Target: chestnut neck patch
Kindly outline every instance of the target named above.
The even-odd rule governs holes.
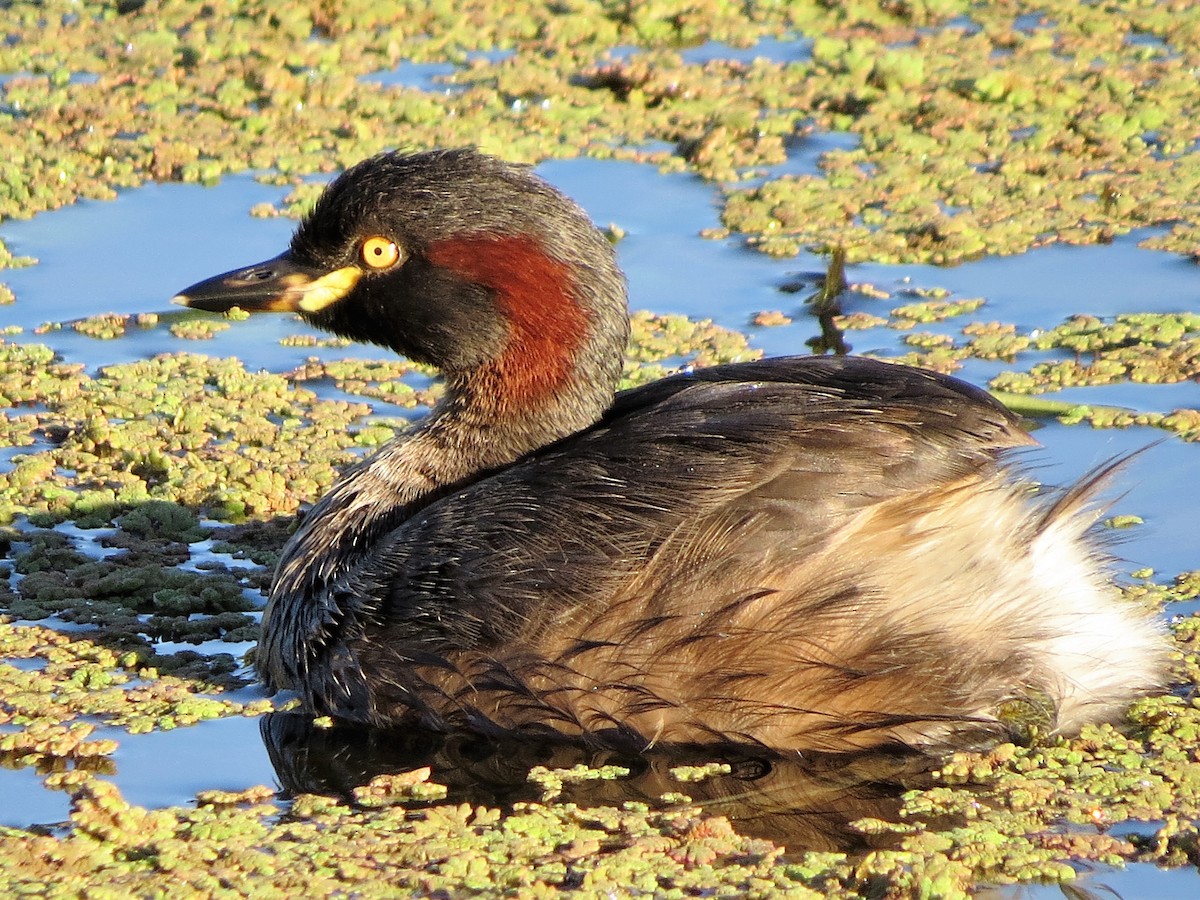
[[[480,375],[495,382],[496,400],[507,406],[526,407],[552,396],[570,378],[588,320],[573,291],[574,277],[569,266],[548,256],[535,239],[527,236],[486,235],[447,239],[430,245],[425,254],[432,264],[454,271],[467,280],[483,285],[494,292],[498,309],[508,325],[509,339],[505,347]]]

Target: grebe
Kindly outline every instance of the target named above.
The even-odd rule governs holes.
[[[1003,738],[1023,716],[1062,733],[1119,714],[1132,699],[1163,684],[1167,645],[1152,613],[1122,601],[1106,582],[1104,557],[1089,534],[1094,478],[1054,498],[1041,497],[1002,460],[1005,450],[1033,443],[1010,412],[979,388],[933,372],[861,358],[791,357],[698,369],[614,395],[629,334],[625,285],[611,246],[578,206],[527,170],[470,150],[378,154],[331,182],[281,256],[197,283],[174,299],[198,310],[292,310],[317,327],[436,366],[445,375],[446,395],[428,417],[350,470],[309,512],[283,551],[264,616],[257,666],[268,688],[297,690],[311,711],[361,723],[562,736],[601,745],[746,744],[781,750],[851,750],[891,744],[935,750]]]

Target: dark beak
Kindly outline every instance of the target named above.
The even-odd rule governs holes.
[[[212,312],[227,312],[235,307],[248,311],[292,311],[314,313],[342,299],[353,289],[362,273],[355,265],[328,271],[296,262],[288,252],[272,259],[215,276],[192,285],[174,297],[172,303]]]

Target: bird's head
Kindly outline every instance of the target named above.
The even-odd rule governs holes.
[[[569,378],[592,377],[615,382],[627,333],[625,289],[611,246],[577,205],[524,168],[467,149],[416,153],[383,153],[355,165],[330,184],[295,232],[288,250],[276,257],[201,281],[176,295],[175,302],[200,310],[294,311],[316,326],[350,339],[388,346],[410,359],[438,366],[453,380],[484,373],[516,402],[559,389]]]

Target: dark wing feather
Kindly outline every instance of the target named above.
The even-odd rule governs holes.
[[[491,647],[531,633],[580,607],[602,604],[639,576],[659,548],[694,527],[734,530],[746,516],[774,516],[788,551],[800,558],[864,507],[911,492],[951,483],[994,464],[998,450],[1032,442],[1016,425],[1015,417],[982,391],[948,377],[870,360],[802,357],[703,369],[622,393],[599,424],[429,505],[382,539],[372,554],[333,589],[349,616],[420,652]],[[720,534],[683,543],[720,553]]]

